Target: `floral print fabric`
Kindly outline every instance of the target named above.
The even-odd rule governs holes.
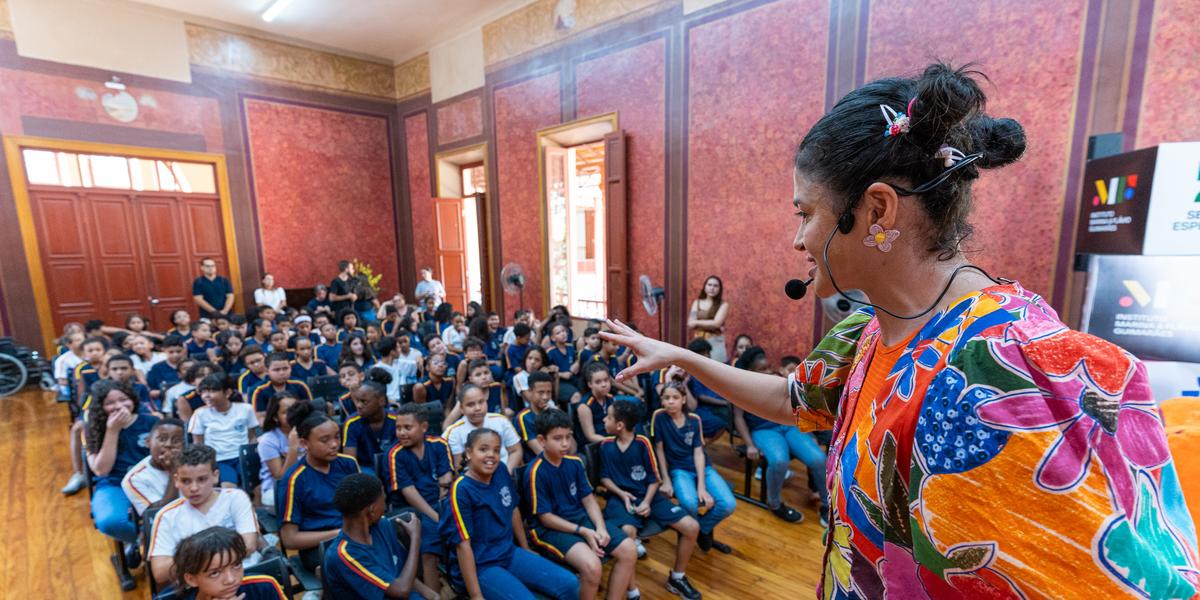
[[[929,320],[909,343],[876,398],[860,398],[858,393],[879,339],[879,324],[869,310],[858,311],[836,326],[788,379],[797,425],[805,430],[833,428],[826,475],[833,505],[819,596],[824,600],[847,598],[1189,598],[1197,591],[1197,542],[1143,365],[1127,352],[1109,342],[1068,329],[1041,298],[1012,283],[969,294]],[[870,402],[866,417],[848,423],[858,402]]]

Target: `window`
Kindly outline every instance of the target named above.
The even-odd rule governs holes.
[[[603,318],[607,315],[606,287],[605,216],[604,165],[604,142],[590,142],[566,148],[546,146],[547,208],[549,243],[550,300],[552,305],[565,304],[573,315],[585,318]]]
[[[158,191],[207,194],[216,194],[215,170],[213,164],[158,160],[119,156],[86,154],[30,149],[24,149],[23,154],[29,184],[71,187],[122,189],[140,191]]]
[[[483,282],[481,256],[480,224],[479,219],[480,208],[477,194],[486,193],[486,171],[482,162],[462,167],[463,203],[463,223],[466,251],[468,300],[483,303]]]

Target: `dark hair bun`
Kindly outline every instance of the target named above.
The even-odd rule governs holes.
[[[911,110],[909,136],[921,148],[931,153],[937,150],[955,128],[968,117],[983,111],[986,100],[986,96],[972,75],[987,79],[982,73],[970,69],[969,64],[957,69],[940,62],[929,65],[917,80],[917,88]]]
[[[1026,137],[1023,127],[1015,120],[1008,118],[994,118],[983,116],[968,121],[967,128],[974,142],[974,147],[984,155],[976,164],[982,168],[997,168],[1013,163],[1022,156],[1026,148]]]
[[[367,381],[379,384],[379,385],[386,386],[390,384],[393,380],[391,373],[384,369],[376,367],[369,370],[367,376]]]
[[[294,427],[310,416],[313,412],[314,408],[310,402],[306,400],[300,400],[291,406],[287,412],[287,421]]]

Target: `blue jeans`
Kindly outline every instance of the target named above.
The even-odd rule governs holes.
[[[767,462],[764,478],[768,507],[777,508],[781,503],[781,492],[790,460],[794,458],[799,459],[816,479],[822,506],[828,505],[828,491],[825,484],[826,468],[826,455],[812,434],[801,432],[796,427],[779,424],[774,424],[751,431],[751,438]]]
[[[559,600],[569,600],[579,597],[579,582],[576,576],[557,564],[530,551],[517,547],[514,551],[507,568],[496,565],[478,569],[477,574],[483,596],[489,600],[535,600],[531,590]]]
[[[97,528],[101,533],[126,543],[133,543],[137,541],[137,531],[133,521],[130,516],[132,506],[121,487],[119,480],[114,480],[110,478],[103,478],[98,481],[92,495],[91,504],[91,512]]]
[[[703,516],[699,515],[699,501],[697,491],[697,474],[683,470],[671,470],[670,475],[676,498],[682,508],[699,521],[701,532],[711,533],[719,523],[734,512],[736,501],[729,486],[713,467],[710,465],[705,468],[705,477],[706,491],[712,496],[714,503]]]
[[[360,322],[364,325],[369,324],[377,323],[378,320],[375,309],[360,311],[356,311]]]

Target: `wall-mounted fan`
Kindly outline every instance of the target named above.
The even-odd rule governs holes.
[[[659,328],[658,335],[661,340],[663,334],[661,305],[665,296],[665,290],[661,287],[654,286],[649,276],[644,274],[639,277],[639,287],[643,309],[651,316],[657,315]]]
[[[863,306],[867,298],[863,291],[855,289],[845,290],[845,298],[841,295],[835,295],[827,298],[821,299],[821,304],[822,310],[825,316],[835,322],[839,322]]]
[[[503,289],[506,294],[515,295],[519,296],[520,300],[520,309],[524,311],[524,290],[526,282],[526,278],[522,267],[516,263],[508,263],[502,268],[501,275],[501,281]]]

